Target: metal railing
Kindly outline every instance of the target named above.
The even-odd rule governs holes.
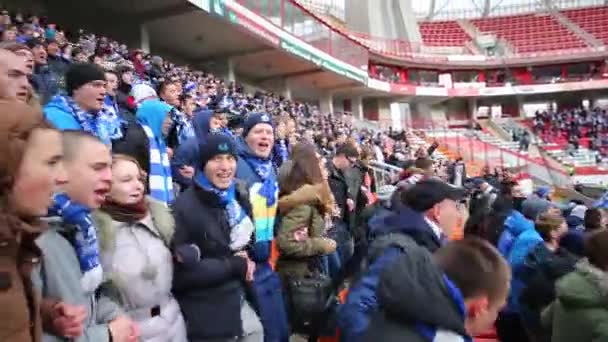
[[[389,164],[376,161],[370,161],[369,166],[373,173],[373,176],[376,183],[377,187],[392,184],[397,181],[402,169],[396,166]]]

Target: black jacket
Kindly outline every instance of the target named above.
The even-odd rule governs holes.
[[[141,125],[136,120],[135,116],[125,111],[121,113],[121,117],[124,121],[123,130],[123,137],[120,139],[112,141],[112,152],[116,154],[124,154],[135,158],[148,176],[150,172],[150,160],[149,139]]]
[[[434,333],[439,330],[448,331],[462,336],[466,335],[463,316],[459,310],[457,301],[450,292],[442,271],[433,263],[431,253],[421,247],[413,245],[383,270],[377,291],[380,309],[373,317],[369,327],[362,341],[367,342],[425,342],[429,340],[422,333]]]
[[[173,291],[179,303],[186,322],[188,341],[194,341],[205,339],[227,339],[242,336],[241,311],[241,304],[245,297],[247,286],[245,280],[247,264],[245,259],[234,255],[230,248],[230,228],[224,210],[220,205],[218,196],[195,185],[190,187],[178,197],[173,207],[176,229],[172,244],[173,249],[185,245],[195,244],[201,252],[201,260],[194,264],[175,262],[173,285]],[[251,213],[247,192],[242,186],[237,186],[237,200],[246,212]]]
[[[347,204],[347,199],[353,199],[349,191],[349,183],[346,178],[345,173],[338,169],[334,166],[331,160],[327,163],[328,175],[329,173],[328,182],[331,190],[335,200],[336,204],[340,210],[340,218],[343,222],[349,226],[350,215]]]

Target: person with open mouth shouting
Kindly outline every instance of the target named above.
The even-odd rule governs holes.
[[[281,342],[288,341],[288,325],[279,277],[272,268],[269,262],[272,241],[274,237],[275,218],[277,211],[279,189],[277,181],[277,174],[272,161],[272,152],[274,144],[274,126],[269,113],[252,113],[244,120],[242,136],[237,139],[237,146],[239,158],[237,166],[236,177],[247,184],[249,191],[249,201],[253,209],[253,219],[255,227],[255,243],[250,255],[252,259],[256,264],[253,287],[257,297],[258,307],[264,330],[266,342]]]

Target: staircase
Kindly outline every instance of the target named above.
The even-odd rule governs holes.
[[[465,48],[473,54],[478,55],[483,55],[484,53],[477,45],[475,42],[476,37],[481,34],[479,30],[468,20],[464,19],[460,19],[456,21],[460,27],[472,40],[465,42]]]
[[[588,46],[593,47],[600,47],[604,45],[602,41],[594,37],[594,36],[583,29],[575,23],[570,20],[556,9],[552,9],[550,12],[553,17],[564,26],[585,42],[586,42]]]

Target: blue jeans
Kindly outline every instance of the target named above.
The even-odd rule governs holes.
[[[348,230],[346,224],[342,222],[336,222],[333,228],[329,230],[328,234],[330,238],[335,239],[337,248],[336,253],[339,258],[339,262],[338,267],[341,269],[350,259],[353,255],[354,251],[354,244],[352,236]],[[331,267],[330,270],[331,273]]]
[[[271,269],[269,264],[266,262],[256,264],[255,278],[253,285],[253,290],[256,296],[256,301],[258,308],[258,313],[264,329],[264,342],[288,342],[289,338],[288,323],[281,283],[278,275]]]
[[[337,251],[327,255],[323,256],[322,261],[322,270],[323,274],[327,275],[334,280],[338,275],[341,269],[340,258]]]

